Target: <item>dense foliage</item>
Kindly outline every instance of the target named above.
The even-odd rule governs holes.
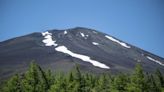
[[[158,69],[155,74],[151,75],[153,74],[144,73],[140,64],[137,64],[133,74],[129,75],[130,74],[123,74],[123,73],[116,75],[104,74],[100,75],[96,75],[85,73],[81,73],[81,72],[78,67],[72,71],[67,74],[58,73],[52,74],[50,70],[46,71],[43,71],[40,66],[39,66],[35,63],[31,63],[30,67],[27,72],[23,75],[18,75],[18,74],[9,79],[4,86],[2,90],[4,92],[164,92],[164,77]]]

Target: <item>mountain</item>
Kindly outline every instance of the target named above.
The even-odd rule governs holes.
[[[0,73],[1,79],[7,78],[15,73],[23,73],[27,68],[30,62],[34,60],[45,69],[50,69],[54,71],[60,71],[67,72],[74,68],[77,64],[81,69],[82,71],[87,72],[92,72],[97,74],[107,72],[115,73],[122,72],[126,72],[128,73],[132,71],[134,67],[137,63],[142,63],[143,69],[147,72],[152,72],[159,68],[164,74],[164,59],[158,56],[153,54],[131,45],[120,40],[107,34],[99,32],[95,30],[81,27],[74,28],[63,30],[50,30],[43,32],[37,32],[23,36],[0,42]]]

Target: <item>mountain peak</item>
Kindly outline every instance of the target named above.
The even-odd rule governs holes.
[[[114,73],[119,72],[131,72],[136,64],[138,63],[142,64],[145,71],[149,72],[153,72],[158,67],[164,74],[164,59],[148,52],[133,46],[122,41],[116,38],[106,34],[99,32],[95,30],[82,27],[76,27],[72,28],[63,30],[50,30],[40,33],[35,33],[16,38],[9,41],[5,41],[0,43],[0,64],[2,72],[0,72],[0,76],[3,76],[4,73],[8,73],[4,76],[8,76],[15,72],[18,68],[20,70],[16,72],[23,72],[27,67],[31,60],[36,60],[37,63],[46,68],[49,68],[55,71],[64,71],[66,72],[74,68],[77,63],[83,71],[88,71],[96,73],[110,72]],[[13,67],[11,69],[7,67]],[[4,70],[8,68],[10,70]]]
[[[46,30],[49,32],[54,32],[61,31],[59,32],[67,31],[80,32],[78,31],[85,32],[92,32],[93,31],[98,32],[96,30],[84,27],[73,27],[75,28],[62,29],[56,29]]]
[[[73,30],[82,30],[85,31],[83,30],[88,31],[97,31],[95,30],[90,28],[82,27],[76,27],[74,28],[70,28]]]

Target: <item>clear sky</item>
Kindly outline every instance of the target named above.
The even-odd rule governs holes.
[[[153,53],[162,57],[164,57],[164,0],[0,0],[0,41],[4,41],[4,40],[18,36],[24,35],[33,32],[39,32],[44,31],[50,29],[63,29],[77,27],[77,26],[84,27],[92,28],[111,35],[126,42],[136,46]]]

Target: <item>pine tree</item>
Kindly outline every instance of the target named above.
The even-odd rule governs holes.
[[[69,72],[69,74],[64,74],[60,72],[59,73],[55,73],[55,75],[52,75],[51,71],[49,70],[46,72],[43,71],[40,66],[39,67],[35,62],[31,63],[30,67],[25,74],[20,76],[16,75],[10,78],[4,87],[2,92],[164,92],[163,83],[164,83],[164,79],[162,74],[158,69],[155,74],[156,75],[148,74],[149,73],[144,74],[142,68],[140,64],[137,64],[134,72],[129,78],[128,76],[124,74],[120,74],[111,76],[107,74],[93,75],[88,73],[84,73],[82,74],[79,68],[77,66],[73,72]]]
[[[98,82],[97,86],[99,87],[96,89],[102,92],[109,92],[110,87],[109,82],[109,78],[108,80],[109,76],[108,78],[106,74],[104,74],[100,76]]]
[[[59,75],[55,76],[56,77],[55,80],[54,84],[51,86],[48,92],[67,92],[67,87],[68,83],[67,85],[66,80],[63,74],[57,74]]]
[[[49,68],[48,71],[45,73],[47,81],[48,87],[49,89],[52,84],[53,84],[54,80],[55,80],[53,75],[52,74],[51,70]]]
[[[156,83],[159,88],[160,86],[161,91],[164,91],[164,77],[160,71],[161,70],[157,69],[155,75],[156,73]]]
[[[48,89],[47,85],[48,87],[47,80],[44,78],[46,78],[44,72],[42,70],[36,63],[32,62],[30,65],[30,66],[29,70],[25,73],[24,79],[22,81],[23,88],[24,92],[44,92]]]
[[[144,89],[145,87],[145,92],[161,92],[160,89],[160,87],[158,87],[154,78],[152,74],[148,74],[148,72],[145,77],[145,84],[146,82]]]
[[[73,90],[76,84],[75,85],[76,81],[75,83],[74,78],[72,71],[68,74],[67,79],[67,84],[68,82],[67,88],[68,92],[73,92]]]
[[[117,92],[126,92],[127,90],[127,88],[128,76],[127,76],[123,74],[120,74],[115,77],[111,86],[111,91],[114,92],[112,91]]]
[[[95,84],[95,81],[92,74],[87,73],[84,75],[85,87],[85,92],[92,92],[90,91],[94,88]]]
[[[85,84],[85,82],[80,70],[78,66],[76,66],[75,71],[74,77],[76,84],[75,88],[73,89],[76,90],[78,91],[76,92],[84,92]]]
[[[21,85],[20,80],[20,79],[18,75],[17,74],[14,76],[9,80],[8,81],[6,85],[3,90],[3,92],[22,92],[22,89],[20,83]]]
[[[135,69],[134,73],[131,78],[131,82],[128,86],[128,91],[131,92],[144,92],[144,82],[145,84],[144,79],[144,74],[142,68],[140,64],[137,64]]]

